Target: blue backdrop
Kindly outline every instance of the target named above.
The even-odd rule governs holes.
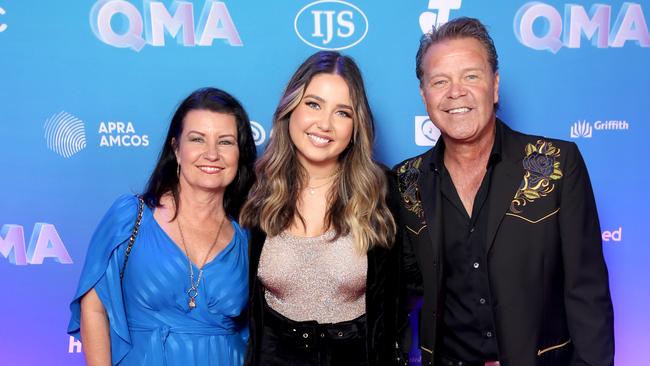
[[[126,192],[140,192],[152,168],[171,115],[179,101],[197,87],[214,86],[227,90],[241,100],[254,122],[260,150],[267,140],[273,110],[290,75],[306,57],[319,49],[340,49],[357,60],[364,73],[377,126],[376,158],[389,165],[425,151],[438,137],[422,106],[415,75],[414,58],[422,29],[458,16],[478,17],[489,27],[500,55],[501,84],[499,116],[517,130],[577,141],[588,164],[601,218],[604,251],[609,268],[615,312],[617,365],[650,365],[650,271],[645,261],[650,257],[644,212],[650,204],[647,188],[649,154],[647,96],[650,37],[647,22],[650,6],[647,2],[551,0],[541,2],[456,0],[364,1],[151,1],[123,0],[59,2],[0,0],[0,154],[2,163],[0,221],[0,365],[84,364],[80,344],[66,335],[68,303],[74,292],[92,230],[115,197]]]

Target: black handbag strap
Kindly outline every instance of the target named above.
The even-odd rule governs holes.
[[[124,274],[125,269],[129,258],[130,253],[132,249],[139,230],[144,209],[144,200],[142,196],[137,196],[139,202],[138,209],[137,217],[129,241],[127,248],[125,252],[125,256],[123,264],[120,273],[120,281],[122,281]]]

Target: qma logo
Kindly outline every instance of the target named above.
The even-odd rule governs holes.
[[[4,23],[0,23],[0,33],[4,32],[8,27],[8,25]],[[5,15],[6,13],[7,12],[3,9],[5,8],[0,7],[0,15]]]
[[[64,111],[62,111],[53,115],[46,120],[44,126],[44,135],[48,149],[63,157],[68,158],[86,148],[86,143],[85,126],[83,121],[75,116]]]
[[[162,1],[143,1],[143,8],[144,18],[135,6],[129,2],[122,0],[100,0],[91,8],[90,19],[91,27],[96,37],[105,43],[118,48],[130,48],[138,52],[147,44],[157,47],[165,47],[165,34],[168,33],[173,39],[182,34],[178,41],[184,46],[212,46],[214,39],[222,39],[232,46],[242,46],[243,44],[230,14],[224,2],[213,0],[206,0],[196,28],[194,21],[194,4],[186,1],[174,1],[169,10]],[[143,39],[143,29],[145,34]]]
[[[564,19],[553,6],[540,2],[529,2],[520,8],[516,14],[514,21],[514,31],[519,42],[528,47],[537,50],[547,50],[556,54],[563,46],[569,48],[580,48],[583,37],[591,40],[592,45],[601,48],[619,48],[624,46],[627,41],[633,41],[641,47],[650,47],[650,35],[641,5],[634,3],[624,3],[617,15],[615,22],[611,25],[612,12],[611,5],[601,4],[592,5],[588,14],[583,6],[574,4],[565,4],[564,9]]]
[[[28,247],[25,246],[25,238],[23,226],[10,224],[3,225],[0,231],[0,254],[10,262],[15,265],[42,264],[45,258],[51,258],[57,262],[63,264],[72,264],[73,262],[54,225],[45,223],[35,223]]]
[[[323,50],[341,50],[353,47],[361,42],[368,33],[369,24],[366,16],[360,8],[348,2],[335,0],[323,0],[313,2],[303,7],[297,14],[294,20],[294,29],[297,35],[303,42],[312,47]]]
[[[621,242],[622,240],[622,227],[617,228],[619,229],[613,230],[605,230],[603,231],[601,236],[603,241],[608,242],[612,241],[617,242]]]
[[[619,130],[629,130],[629,123],[625,120],[596,120],[593,124],[585,120],[579,120],[572,125],[570,129],[570,138],[592,138],[594,130],[600,131]]]
[[[266,138],[266,133],[264,127],[259,123],[255,121],[250,121],[253,138],[256,146],[260,146],[261,145],[265,142]]]
[[[414,122],[415,140],[416,145],[421,146],[434,146],[437,142],[441,135],[440,131],[433,123],[428,116],[415,116]]]
[[[428,5],[428,10],[437,10],[437,12],[428,11],[420,14],[419,22],[422,33],[430,33],[435,26],[437,28],[449,21],[450,11],[460,9],[462,0],[429,0]]]
[[[98,131],[100,138],[99,147],[149,147],[149,136],[146,134],[138,134],[133,123],[132,122],[112,121],[105,122],[101,121],[99,125]]]

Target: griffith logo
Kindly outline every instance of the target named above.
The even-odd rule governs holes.
[[[341,50],[353,47],[361,42],[368,33],[368,20],[365,14],[356,6],[348,2],[336,0],[323,0],[310,3],[301,9],[297,14],[294,20],[294,28],[297,35],[303,42],[312,47],[323,50]]]
[[[584,120],[582,121],[577,121],[571,126],[570,135],[571,138],[591,138],[593,133],[593,129],[590,123]]]
[[[440,130],[435,126],[428,116],[415,116],[415,121],[414,125],[415,133],[415,141],[416,145],[421,146],[435,146],[441,134]]]

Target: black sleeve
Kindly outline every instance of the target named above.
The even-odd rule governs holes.
[[[560,230],[565,278],[564,283],[568,325],[575,351],[575,356],[571,366],[610,366],[614,364],[613,310],[610,295],[607,270],[603,255],[600,228],[596,205],[588,173],[583,159],[575,144],[570,144],[566,150],[566,161],[559,214]]]

